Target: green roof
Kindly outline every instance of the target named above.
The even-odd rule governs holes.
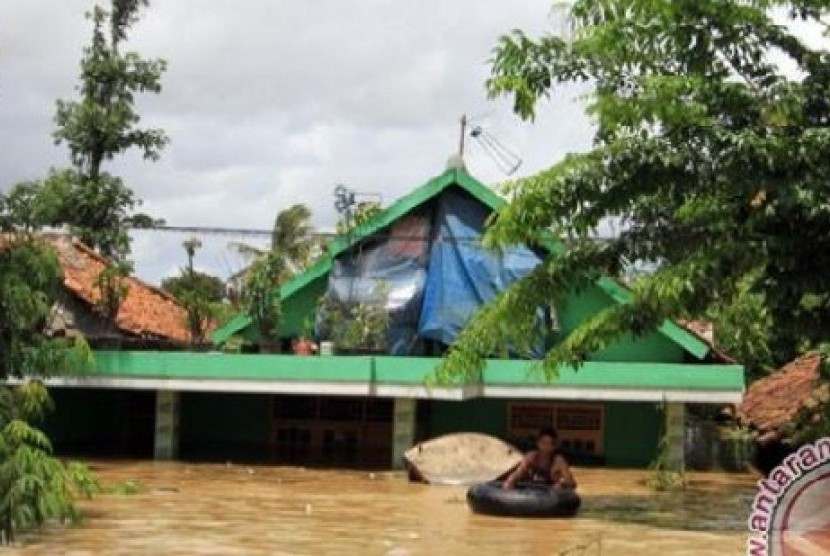
[[[387,227],[400,218],[437,196],[450,187],[459,187],[492,210],[497,212],[505,205],[505,201],[486,186],[461,169],[449,169],[400,199],[346,236],[341,236],[334,241],[327,254],[304,272],[296,276],[281,287],[279,293],[281,299],[285,300],[317,279],[331,271],[333,261],[336,257],[365,238]],[[703,359],[708,353],[710,349],[709,345],[684,328],[671,321],[666,321],[658,328],[661,333],[698,359]],[[223,344],[233,335],[243,330],[251,324],[250,316],[240,314],[223,327],[214,332],[212,339],[215,344]],[[597,282],[597,286],[616,302],[624,303],[631,299],[631,294],[626,287],[609,277],[601,277]],[[560,251],[562,246],[551,240],[546,247],[553,252]]]

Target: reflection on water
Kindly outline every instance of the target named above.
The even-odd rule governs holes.
[[[88,518],[79,528],[54,528],[29,538],[17,554],[360,554],[373,555],[532,554],[585,556],[603,554],[716,555],[744,553],[746,515],[753,492],[753,479],[747,475],[694,474],[690,490],[681,494],[655,494],[641,484],[647,472],[597,469],[577,469],[583,503],[579,517],[568,520],[538,520],[484,517],[471,514],[465,503],[465,487],[440,487],[406,483],[402,474],[272,467],[139,462],[100,463],[94,466],[104,484],[138,479],[148,490],[137,495],[102,495],[82,504]]]

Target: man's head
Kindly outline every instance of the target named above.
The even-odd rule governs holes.
[[[548,454],[553,452],[557,444],[557,432],[552,428],[542,428],[537,435],[537,449],[542,453]]]

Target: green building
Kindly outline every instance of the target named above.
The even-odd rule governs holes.
[[[281,331],[286,348],[316,319],[318,334],[337,335],[317,314],[322,297],[351,301],[372,299],[378,283],[392,284],[383,301],[398,315],[390,324],[386,351],[312,356],[254,353],[146,351],[98,351],[96,371],[87,377],[52,379],[59,411],[72,413],[71,427],[60,431],[57,418],[50,429],[59,447],[85,452],[94,447],[124,448],[161,458],[255,459],[287,463],[389,467],[400,464],[402,452],[418,440],[456,431],[478,431],[522,445],[542,426],[556,426],[564,449],[576,460],[614,466],[645,466],[654,458],[659,438],[666,433],[675,465],[682,465],[687,404],[719,405],[740,402],[744,387],[743,368],[722,357],[708,340],[671,321],[649,336],[627,338],[593,355],[578,371],[563,367],[554,381],[546,382],[532,361],[517,359],[490,360],[478,381],[454,387],[431,386],[426,379],[439,363],[441,355],[476,304],[528,269],[533,257],[543,255],[524,248],[508,265],[502,258],[488,259],[476,242],[483,218],[504,205],[499,197],[460,168],[450,168],[333,243],[319,262],[280,288],[283,316]],[[551,292],[551,310],[540,312],[540,324],[550,328],[549,342],[561,338],[599,310],[628,300],[627,289],[605,276],[584,292]],[[259,340],[250,319],[242,314],[213,336],[218,347],[236,337],[255,347]],[[460,230],[472,231],[475,237],[452,236]],[[438,244],[445,249],[437,263]]]

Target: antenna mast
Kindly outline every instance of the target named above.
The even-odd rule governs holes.
[[[466,114],[462,114],[460,121],[460,127],[459,150],[459,156],[461,160],[463,160],[465,145],[465,139],[467,123],[467,118]]]

